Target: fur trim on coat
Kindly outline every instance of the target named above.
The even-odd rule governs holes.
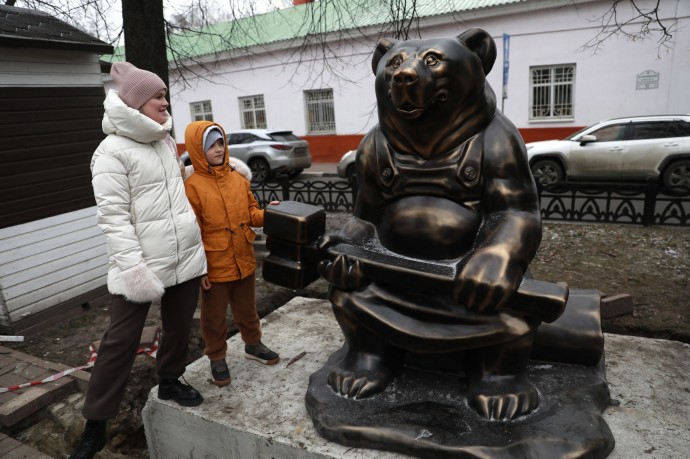
[[[124,295],[127,300],[138,303],[145,303],[154,301],[160,299],[165,292],[164,285],[145,263],[142,262],[135,266],[121,272],[121,277],[123,281],[124,291]]]
[[[251,170],[246,163],[238,159],[234,158],[229,158],[229,167],[237,172],[251,182],[252,174]],[[185,167],[185,177],[184,175],[185,182],[194,172],[194,168],[190,165]]]
[[[241,175],[251,182],[252,174],[251,170],[246,163],[236,158],[230,157],[229,160],[229,164],[230,168],[235,170]]]

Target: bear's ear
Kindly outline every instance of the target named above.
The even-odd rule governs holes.
[[[495,43],[491,36],[484,30],[479,28],[472,28],[460,34],[457,38],[468,46],[468,48],[477,54],[480,58],[485,76],[489,73],[493,66],[496,59],[496,48]]]
[[[378,40],[378,42],[373,54],[372,63],[372,69],[374,74],[376,74],[378,64],[381,58],[385,55],[387,51],[391,49],[396,42],[396,40],[391,40],[384,38]]]

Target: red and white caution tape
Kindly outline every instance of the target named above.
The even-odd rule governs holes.
[[[89,350],[90,354],[86,364],[78,367],[67,369],[52,375],[40,381],[34,381],[12,386],[5,388],[0,387],[0,393],[4,393],[39,385],[55,381],[74,372],[88,368],[93,367],[97,356],[97,353],[93,345],[89,345]],[[144,353],[154,358],[156,357],[158,346],[158,337],[150,347],[145,347],[137,349],[137,354]]]

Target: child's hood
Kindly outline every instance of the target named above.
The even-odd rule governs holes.
[[[208,129],[212,127],[219,129],[225,142],[225,158],[223,166],[228,167],[228,161],[229,155],[227,145],[227,138],[224,129],[217,123],[206,121],[197,121],[189,124],[185,131],[185,143],[193,167],[196,173],[209,174],[211,169],[206,158],[204,149],[205,135]]]

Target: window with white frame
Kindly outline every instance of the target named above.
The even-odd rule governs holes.
[[[574,115],[574,90],[575,64],[540,66],[530,67],[530,107],[529,120],[543,120],[572,119]]]
[[[213,121],[212,106],[210,99],[205,101],[194,102],[190,103],[191,117],[192,121],[200,121],[204,120],[209,121]]]
[[[267,128],[265,108],[264,99],[263,95],[254,95],[256,96],[242,97],[238,98],[240,107],[240,113],[243,129],[263,129]]]
[[[333,89],[321,89],[317,90],[304,91],[307,117],[307,133],[323,133],[335,131],[335,121],[333,97]]]

